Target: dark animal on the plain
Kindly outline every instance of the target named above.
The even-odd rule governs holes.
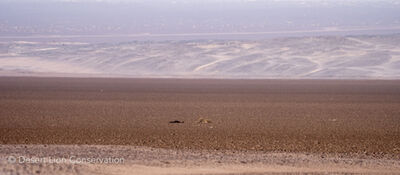
[[[175,121],[171,121],[168,123],[184,123],[184,121],[174,120]]]

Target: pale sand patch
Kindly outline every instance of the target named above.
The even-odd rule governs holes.
[[[14,43],[19,44],[38,44],[38,42],[22,41],[14,41]]]
[[[217,151],[195,150],[172,150],[141,147],[127,146],[61,145],[0,145],[0,174],[79,174],[117,174],[126,175],[130,174],[153,175],[178,174],[246,174],[269,173],[335,173],[339,174],[352,173],[400,173],[400,160],[380,159],[369,157],[360,158],[359,154],[345,157],[336,155],[324,155],[293,153],[266,153],[250,151]],[[82,158],[106,158],[111,157],[124,159],[123,163],[113,163],[109,164],[101,163],[72,164],[69,160],[71,156]],[[43,158],[47,157],[56,158],[66,158],[66,162],[60,163],[18,163],[21,156],[31,158]],[[13,156],[17,158],[17,163],[9,163],[9,156]]]
[[[50,42],[45,44],[54,45],[87,45],[90,43],[80,42]]]
[[[16,72],[20,71],[31,72],[36,72],[40,73],[40,72],[63,73],[98,73],[98,72],[90,68],[81,67],[74,64],[70,64],[65,62],[53,61],[51,61],[43,59],[36,57],[11,57],[9,58],[2,58],[0,62],[0,68],[3,68],[3,70],[16,70]]]
[[[20,55],[17,53],[0,53],[0,57],[14,57]]]
[[[347,37],[348,40],[354,41],[364,45],[373,45],[376,43],[370,43],[372,42],[365,41],[361,39],[352,37]]]
[[[257,46],[257,44],[251,43],[243,43],[242,45],[241,43],[241,48],[245,49],[245,50],[253,48]]]
[[[222,46],[219,44],[204,44],[200,45],[197,45],[198,48],[205,49],[214,49],[219,48]]]
[[[216,58],[216,60],[209,62],[206,63],[202,65],[195,68],[194,71],[195,72],[199,71],[206,68],[207,67],[214,65],[220,62],[225,61],[232,59],[231,57],[223,55],[212,55],[212,57]]]
[[[37,49],[34,51],[45,51],[56,50],[60,48],[40,48],[42,49]]]

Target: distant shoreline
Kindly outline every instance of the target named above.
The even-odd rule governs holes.
[[[117,40],[120,39],[125,40],[129,39],[148,40],[181,40],[204,39],[210,40],[227,39],[249,39],[251,40],[263,38],[268,39],[268,38],[293,37],[316,36],[333,36],[337,35],[341,36],[346,35],[377,35],[400,34],[400,26],[396,27],[378,28],[340,28],[324,29],[302,30],[273,31],[255,32],[233,32],[211,33],[149,33],[127,34],[115,34],[81,35],[63,35],[45,34],[47,35],[36,34],[6,35],[0,36],[0,40],[38,39],[93,39],[113,39]]]

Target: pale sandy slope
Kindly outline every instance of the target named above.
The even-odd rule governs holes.
[[[126,146],[58,145],[0,145],[0,174],[145,174],[225,174],[229,173],[238,174],[271,173],[277,172],[296,173],[375,173],[400,173],[400,160],[380,159],[355,155],[345,157],[338,155],[322,155],[294,153],[265,153],[246,151],[247,152],[219,151],[205,151],[171,150],[140,147]],[[83,164],[72,164],[70,160],[73,155],[75,161],[79,158],[124,158],[123,163],[115,163],[107,164],[103,163]],[[52,159],[65,157],[66,161],[62,163],[18,163],[21,159],[20,156],[31,158],[50,158]],[[8,160],[11,155],[17,158],[17,163],[11,163]]]
[[[214,78],[347,78],[400,79],[400,35],[384,35],[380,36],[317,37],[284,38],[263,40],[227,40],[165,41],[138,41],[122,43],[107,43],[99,44],[64,42],[27,42],[23,41],[5,42],[0,42],[0,75],[51,76],[108,76],[151,77]]]

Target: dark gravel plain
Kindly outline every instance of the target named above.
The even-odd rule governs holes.
[[[44,78],[22,77],[0,77],[0,144],[79,144],[102,145],[127,145],[189,150],[227,150],[273,152],[333,154],[344,156],[354,155],[381,158],[400,159],[400,81],[396,80],[230,80],[208,79],[134,79],[112,78]],[[198,122],[201,118],[210,122]],[[176,120],[184,123],[169,123]]]

